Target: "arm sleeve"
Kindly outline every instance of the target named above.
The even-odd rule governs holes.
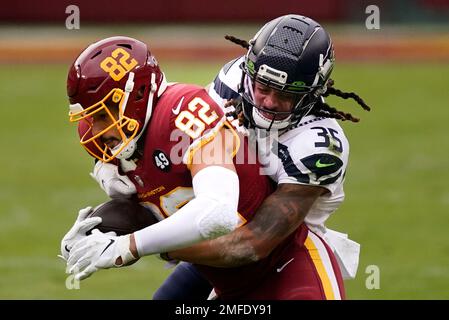
[[[195,198],[188,203],[175,213],[169,217],[155,224],[134,233],[137,249],[139,256],[171,251],[188,246],[200,241],[214,238],[231,232],[236,228],[240,221],[237,210],[239,195],[239,181],[236,173],[231,170],[218,166],[209,166],[197,172],[192,181]]]

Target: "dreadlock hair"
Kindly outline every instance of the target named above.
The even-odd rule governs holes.
[[[225,39],[230,41],[241,46],[242,47],[246,49],[249,49],[250,45],[248,41],[240,39],[230,35],[225,35]]]
[[[320,117],[333,118],[344,121],[358,122],[361,120],[353,116],[349,113],[346,113],[335,108],[322,101],[320,98],[316,104],[313,107],[310,114]],[[330,78],[327,83],[327,88],[326,92],[321,95],[324,97],[326,97],[330,95],[334,95],[343,99],[348,99],[350,98],[357,102],[365,111],[370,111],[371,109],[364,101],[360,96],[353,92],[344,92],[338,89],[333,87],[335,82]],[[225,39],[237,44],[246,49],[249,49],[250,45],[249,42],[230,35],[225,35]]]
[[[242,107],[242,101],[241,97],[236,99],[231,99],[227,101],[224,105],[225,112],[227,117],[231,117],[238,120],[240,124],[245,126],[245,128],[248,124],[248,120],[244,117],[244,115]]]
[[[328,104],[320,100],[313,106],[313,107],[310,113],[316,116],[321,116],[331,118],[335,118],[344,121],[348,120],[354,122],[358,122],[361,120],[353,116],[349,113],[346,113],[328,105]],[[365,111],[370,111],[371,109],[364,101],[360,96],[353,92],[344,92],[340,90],[333,87],[335,82],[330,78],[327,83],[327,91],[321,96],[326,97],[330,95],[334,95],[343,99],[348,99],[350,98],[357,102]]]

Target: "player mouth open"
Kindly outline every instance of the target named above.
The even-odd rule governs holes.
[[[260,107],[256,107],[256,112],[257,112],[266,120],[270,121],[275,120],[275,121],[282,120],[283,120],[289,117],[292,114],[289,112],[279,112],[272,110],[267,109],[269,108]]]
[[[102,137],[101,139],[104,144],[110,149],[114,149],[116,146],[120,144],[120,140],[117,139],[113,137],[106,138]]]

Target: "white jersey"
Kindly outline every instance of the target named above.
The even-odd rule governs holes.
[[[336,120],[327,118],[318,118],[314,116],[305,116],[297,127],[286,132],[277,137],[269,136],[261,139],[262,130],[258,131],[259,158],[264,167],[265,172],[278,184],[286,183],[319,186],[325,188],[329,191],[317,199],[304,220],[311,229],[321,235],[326,231],[324,225],[326,220],[340,205],[344,199],[343,185],[349,154],[349,144],[343,131]]]
[[[329,191],[316,200],[306,217],[305,222],[311,230],[324,237],[329,242],[334,242],[334,239],[328,239],[328,237],[347,238],[347,235],[338,233],[325,228],[325,223],[331,214],[336,211],[344,199],[343,184],[348,163],[349,149],[349,144],[344,132],[335,119],[318,117],[310,115],[303,118],[300,123],[293,128],[280,134],[270,131],[268,136],[265,130],[251,131],[257,139],[259,160],[264,167],[264,171],[278,184],[286,183],[310,185],[323,187]],[[230,62],[223,67],[209,88],[209,95],[222,107],[227,100],[239,97],[238,89],[241,82],[243,72],[240,67],[245,57],[241,57]],[[358,243],[356,247],[357,262],[351,262],[353,266],[343,266],[342,271],[346,279],[354,277],[358,262]],[[338,259],[338,252],[333,247]]]

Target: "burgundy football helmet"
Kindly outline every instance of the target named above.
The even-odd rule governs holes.
[[[157,62],[146,44],[133,38],[118,36],[101,40],[92,44],[83,51],[71,66],[68,74],[67,89],[70,105],[69,117],[71,122],[76,122],[80,121],[79,125],[81,145],[94,157],[104,162],[108,162],[114,159],[127,159],[134,153],[137,141],[140,137],[149,121],[153,108],[157,102],[158,98],[166,88],[166,83],[164,75],[160,69]],[[104,109],[111,120],[111,125],[101,132],[95,135],[92,134],[92,115]],[[102,134],[115,127],[119,132],[122,139],[121,143],[112,149],[107,147],[99,138]],[[110,110],[112,106],[118,107],[118,118],[113,116]]]

